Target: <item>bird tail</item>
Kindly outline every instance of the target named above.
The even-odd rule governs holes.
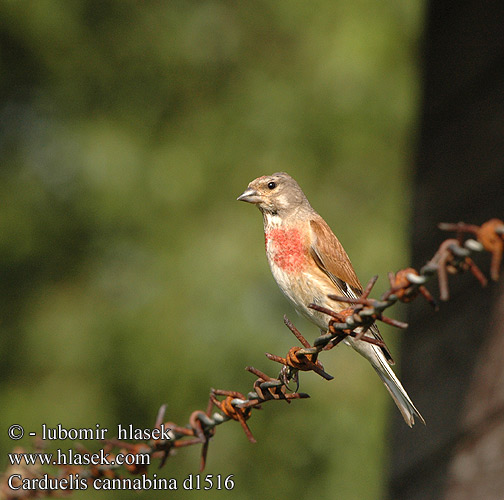
[[[415,406],[406,392],[401,383],[389,365],[380,349],[377,346],[371,345],[376,354],[371,361],[373,367],[380,377],[393,399],[409,427],[414,425],[416,416],[425,426],[425,420]]]

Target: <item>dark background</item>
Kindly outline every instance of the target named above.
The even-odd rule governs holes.
[[[419,300],[408,310],[409,334],[405,336],[402,349],[403,379],[413,392],[419,393],[418,402],[429,425],[409,433],[393,425],[392,465],[390,499],[499,500],[504,496],[504,376],[502,358],[504,354],[504,288],[501,282],[481,290],[473,276],[450,278],[452,300],[442,306],[440,313],[433,316]],[[428,10],[423,48],[423,98],[419,142],[414,183],[413,263],[419,267],[432,256],[438,244],[437,235],[432,229],[437,222],[465,220],[480,223],[494,217],[503,219],[504,181],[504,5],[496,0],[482,3],[467,1],[454,10],[447,2],[431,2]],[[476,260],[487,269],[488,259],[482,257]]]

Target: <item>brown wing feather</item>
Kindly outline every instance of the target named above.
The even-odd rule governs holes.
[[[313,233],[312,244],[310,251],[311,255],[318,266],[345,295],[348,295],[343,284],[347,283],[357,297],[362,295],[362,287],[349,258],[342,245],[324,220],[320,216],[315,219],[310,220],[310,225]],[[373,324],[370,330],[375,338],[383,341],[376,324]],[[388,348],[381,348],[389,364],[394,364],[394,361]]]
[[[350,260],[343,247],[326,222],[321,218],[310,220],[310,224],[313,234],[311,252],[320,268],[334,281],[334,277],[343,281],[352,287],[358,296],[362,294],[362,287],[356,275]]]

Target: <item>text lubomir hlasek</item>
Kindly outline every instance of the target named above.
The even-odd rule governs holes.
[[[103,428],[97,423],[94,428],[71,428],[67,429],[60,424],[54,427],[50,427],[43,423],[41,437],[44,440],[77,440],[81,441],[92,440],[103,440],[107,438],[108,428]],[[169,440],[174,437],[169,428],[162,424],[158,428],[148,429],[135,428],[132,424],[125,426],[118,424],[116,437],[120,440]]]

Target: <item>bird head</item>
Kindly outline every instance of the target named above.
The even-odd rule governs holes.
[[[303,192],[295,180],[285,172],[280,172],[267,176],[262,176],[251,181],[246,189],[236,200],[255,204],[264,213],[278,214],[283,212],[287,213],[294,210],[303,205],[310,206]]]

